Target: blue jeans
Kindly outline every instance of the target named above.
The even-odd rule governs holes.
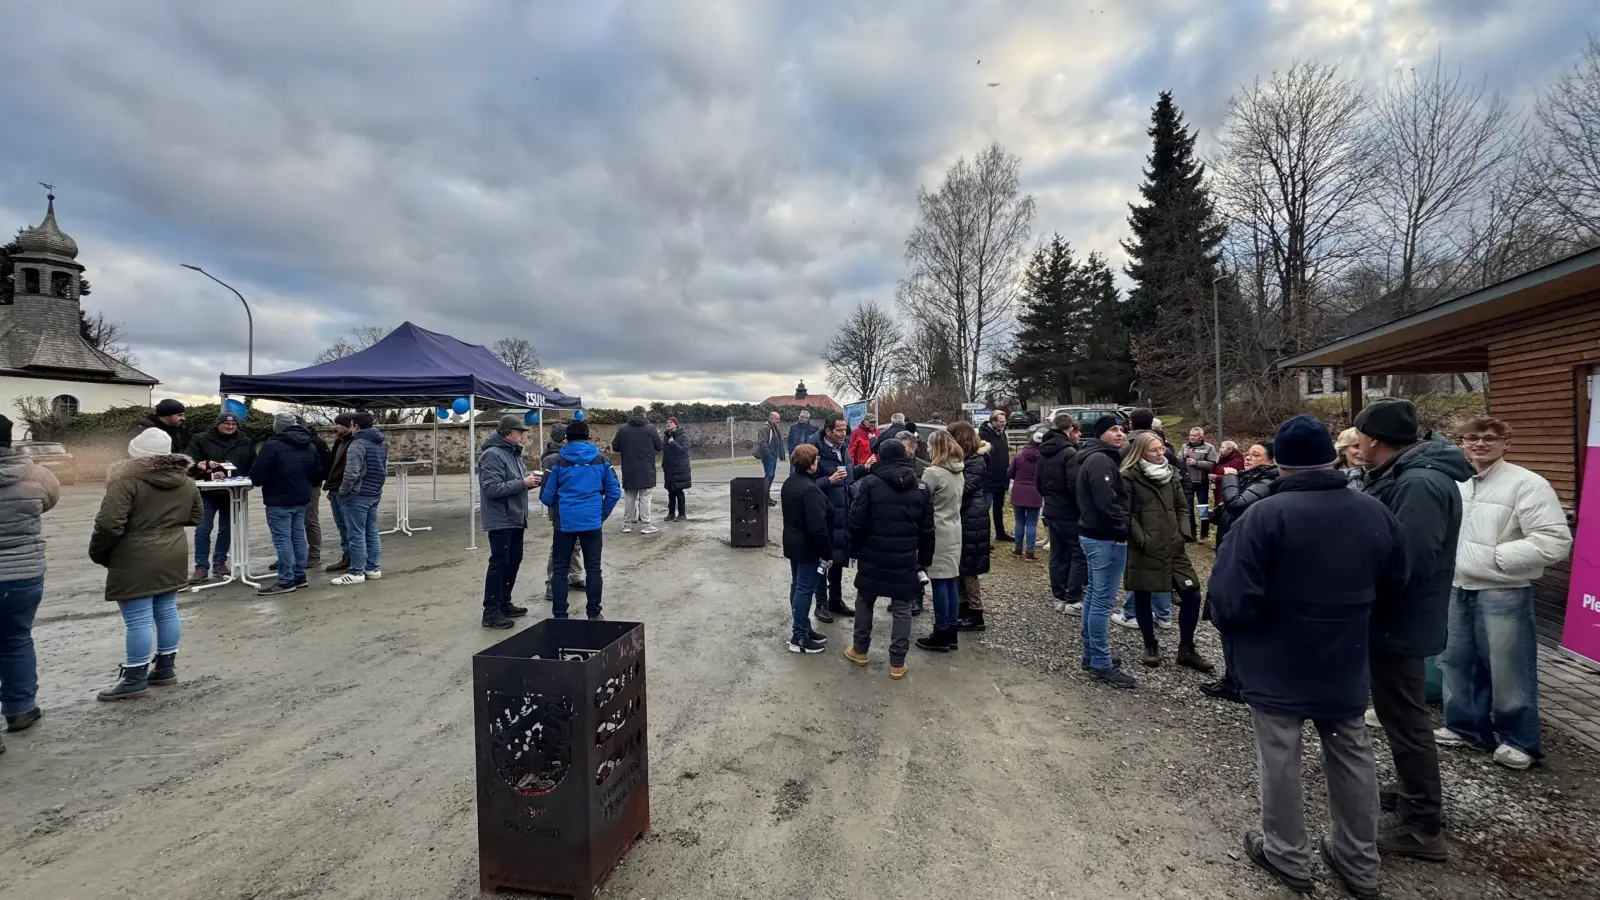
[[[194,559],[196,568],[214,568],[227,562],[231,541],[231,508],[228,496],[215,497],[219,490],[202,491],[203,509],[202,519],[195,528],[194,541]],[[214,519],[216,524],[216,541],[214,551],[211,545]],[[207,562],[209,554],[210,566]]]
[[[336,493],[330,493],[329,500],[333,519],[338,532],[341,555],[345,557],[349,556],[349,543],[348,530],[345,515],[345,505]]]
[[[177,596],[175,592],[117,602],[125,625],[125,644],[126,666],[140,666],[149,663],[155,653],[168,654],[177,652],[181,635],[181,626],[177,611]]]
[[[1170,592],[1152,592],[1151,598],[1154,618],[1162,622],[1170,622],[1172,618],[1172,596]],[[1122,609],[1123,616],[1129,620],[1134,620],[1136,616],[1136,609],[1134,599],[1134,591],[1125,591]]]
[[[29,712],[34,708],[37,689],[37,662],[31,632],[36,612],[42,598],[43,576],[33,578],[0,582],[0,714],[14,716]]]
[[[1031,551],[1035,550],[1040,514],[1040,509],[1036,507],[1028,507],[1014,506],[1014,544],[1017,549]]]
[[[959,586],[957,577],[931,580],[935,629],[953,630],[956,626],[959,608]]]
[[[775,479],[778,459],[772,456],[762,458],[764,475],[769,491]]]
[[[1088,575],[1083,606],[1081,631],[1083,648],[1083,658],[1095,669],[1112,668],[1112,657],[1109,638],[1109,623],[1111,610],[1125,569],[1127,554],[1126,544],[1080,537],[1088,569]]]
[[[1453,590],[1449,602],[1447,647],[1438,660],[1443,675],[1444,725],[1481,749],[1492,750],[1500,743],[1511,745],[1535,757],[1541,756],[1541,737],[1538,710],[1537,649],[1532,587],[1500,590]]]
[[[360,574],[381,570],[381,537],[378,524],[378,513],[379,497],[349,495],[341,498],[346,528],[346,540],[349,546],[350,574]]]
[[[799,644],[808,639],[810,635],[810,607],[820,575],[818,571],[819,560],[791,560],[791,574],[790,601],[792,620],[792,629],[791,642]]]
[[[266,517],[278,563],[278,578],[280,583],[294,583],[305,576],[309,549],[305,529],[305,507],[278,507],[268,506],[266,510]]]
[[[568,618],[569,578],[574,547],[581,547],[585,568],[586,614],[591,618],[601,615],[603,586],[602,563],[603,533],[601,528],[582,532],[556,531],[553,538],[550,586],[553,618]]]

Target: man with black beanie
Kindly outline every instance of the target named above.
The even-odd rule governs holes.
[[[131,425],[125,436],[124,446],[150,428],[156,428],[171,437],[172,454],[183,454],[186,448],[183,439],[183,424],[186,414],[186,407],[179,401],[171,398],[160,401],[155,407],[152,414],[141,418]]]
[[[1098,418],[1091,429],[1092,438],[1084,443],[1078,455],[1079,471],[1077,485],[1080,537],[1088,572],[1082,612],[1082,666],[1098,680],[1119,688],[1135,688],[1138,681],[1121,669],[1119,661],[1111,652],[1109,633],[1111,609],[1124,573],[1132,521],[1130,493],[1120,471],[1126,436],[1122,419],[1109,415]]]
[[[255,442],[241,430],[239,416],[224,410],[211,430],[195,435],[186,454],[195,462],[189,473],[198,480],[215,480],[232,475],[245,478],[251,472],[256,455]],[[203,516],[194,533],[194,570],[190,580],[196,583],[204,582],[212,576],[227,577],[230,573],[227,563],[231,542],[231,504],[223,491],[202,491]],[[216,536],[215,545],[211,542],[214,528]]]
[[[1473,468],[1460,449],[1439,434],[1419,441],[1416,408],[1408,399],[1387,398],[1373,402],[1355,417],[1358,443],[1367,463],[1365,492],[1381,501],[1399,522],[1408,549],[1410,572],[1402,601],[1377,607],[1372,618],[1371,663],[1373,706],[1391,748],[1398,781],[1397,790],[1385,793],[1384,805],[1398,813],[1400,825],[1384,833],[1377,842],[1384,853],[1441,861],[1448,859],[1448,844],[1442,829],[1442,790],[1430,711],[1427,705],[1425,660],[1442,652],[1446,646],[1448,612],[1462,512],[1459,483],[1472,478]]]

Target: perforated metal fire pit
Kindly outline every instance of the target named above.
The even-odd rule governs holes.
[[[473,664],[481,887],[488,891],[502,888],[591,898],[635,840],[649,829],[647,722],[644,627],[641,623],[552,619],[538,623],[475,655]]]

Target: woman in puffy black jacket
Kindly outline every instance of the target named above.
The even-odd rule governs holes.
[[[1216,544],[1219,551],[1230,527],[1253,503],[1270,495],[1279,471],[1273,463],[1273,452],[1270,444],[1258,442],[1250,445],[1244,453],[1245,470],[1241,472],[1231,467],[1222,468],[1219,491],[1221,503],[1212,513],[1216,528]],[[1200,689],[1206,696],[1243,703],[1237,683],[1232,673],[1231,648],[1227,638],[1223,635],[1224,674],[1219,680],[1203,684]]]
[[[960,598],[957,631],[983,632],[986,628],[979,576],[990,572],[991,536],[989,518],[991,498],[989,488],[989,444],[980,440],[976,429],[968,422],[956,422],[947,429],[965,454],[964,485],[961,512],[963,534],[958,585]]]
[[[667,521],[686,520],[685,501],[685,492],[691,485],[690,445],[687,434],[676,418],[669,418],[663,443],[662,462],[665,488],[668,494],[668,508]]]
[[[792,629],[788,650],[798,653],[822,653],[827,638],[811,630],[809,614],[812,599],[824,574],[824,564],[831,565],[833,554],[833,530],[830,523],[831,505],[814,478],[818,457],[816,445],[800,444],[791,455],[790,460],[795,475],[785,480],[781,493],[783,554],[791,563],[791,583],[790,594]]]

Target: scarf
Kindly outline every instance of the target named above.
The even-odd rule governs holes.
[[[1160,463],[1152,463],[1147,460],[1141,460],[1139,464],[1144,474],[1150,478],[1158,484],[1165,484],[1172,479],[1174,472],[1170,464],[1164,461]]]

